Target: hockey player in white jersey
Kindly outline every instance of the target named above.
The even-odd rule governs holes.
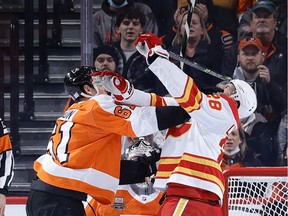
[[[175,65],[168,60],[169,56],[168,52],[161,47],[161,41],[157,36],[150,34],[143,34],[136,41],[137,49],[146,59],[150,69],[159,79],[164,85],[173,98],[163,98],[136,90],[130,93],[126,91],[127,81],[110,73],[102,77],[104,87],[114,94],[116,100],[126,103],[142,106],[163,106],[175,101],[190,114],[191,118],[189,122],[183,124],[169,129],[162,150],[159,167],[156,176],[155,187],[166,191],[166,197],[158,215],[164,216],[177,215],[206,215],[222,215],[221,206],[224,190],[224,180],[220,164],[223,153],[223,146],[227,138],[229,133],[238,128],[240,123],[240,118],[245,118],[254,112],[257,106],[256,96],[252,88],[246,82],[239,80],[233,80],[222,86],[222,90],[214,94],[205,94],[199,90],[192,78],[188,76]]]

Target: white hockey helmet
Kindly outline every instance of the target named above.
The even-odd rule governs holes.
[[[234,100],[239,102],[238,112],[239,114],[239,118],[241,119],[245,118],[249,116],[256,110],[257,106],[257,100],[256,95],[254,91],[250,85],[246,82],[242,80],[236,79],[229,81],[235,86],[236,90],[230,97],[234,98]]]

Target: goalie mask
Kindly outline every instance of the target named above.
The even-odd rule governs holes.
[[[138,141],[133,144],[128,148],[127,148],[125,152],[125,156],[126,160],[135,160],[140,161],[145,164],[148,164],[150,168],[151,176],[147,176],[145,180],[145,182],[133,184],[130,185],[131,188],[136,194],[146,196],[152,194],[155,190],[153,187],[154,180],[157,169],[156,162],[160,159],[160,155],[161,151],[159,148],[153,146],[148,142],[141,137]]]
[[[88,85],[95,88],[97,92],[99,92],[97,88],[98,87],[93,84],[93,81],[91,75],[94,72],[98,72],[98,70],[93,67],[89,66],[84,66],[80,67],[77,67],[70,70],[66,75],[64,79],[64,85],[65,91],[74,101],[79,98],[82,97],[90,98],[91,96],[85,93],[84,89],[83,88],[84,85]]]
[[[139,157],[141,158],[145,158],[147,161],[147,163],[153,163],[157,162],[160,158],[160,154],[161,152],[159,148],[154,147],[148,142],[143,138],[139,138],[139,141],[127,148],[125,152],[125,156],[127,160],[134,160]]]

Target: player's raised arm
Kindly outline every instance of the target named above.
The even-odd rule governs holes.
[[[188,76],[180,69],[176,65],[169,61],[169,54],[166,50],[161,47],[161,41],[156,35],[150,34],[141,34],[135,42],[138,52],[145,56],[147,64],[150,65],[149,68],[159,79],[167,89],[169,93],[187,112],[191,112],[194,108],[199,109],[199,104],[202,99],[202,95],[192,78]]]
[[[122,77],[122,76],[115,72],[107,71],[103,71],[100,75],[92,76],[94,82],[100,82],[103,87],[109,92],[113,95],[114,99],[122,104],[132,104],[138,106],[174,106],[178,106],[178,103],[171,97],[162,97],[157,95],[153,93],[147,93],[143,91],[134,88],[132,84],[127,80]]]

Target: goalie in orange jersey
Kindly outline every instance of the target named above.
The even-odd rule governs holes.
[[[163,194],[163,193],[153,187],[154,179],[156,172],[156,161],[158,161],[160,157],[160,149],[154,146],[148,142],[143,139],[145,138],[138,138],[140,139],[126,149],[124,156],[124,161],[133,161],[142,162],[150,165],[152,175],[145,178],[145,181],[139,183],[122,185],[118,186],[116,194],[114,198],[114,202],[109,205],[105,205],[97,203],[94,199],[90,201],[88,206],[86,206],[85,210],[87,216],[104,216],[109,215],[109,216],[132,215],[139,215],[152,216],[156,215],[160,207],[159,202]],[[153,155],[155,157],[150,157]]]

